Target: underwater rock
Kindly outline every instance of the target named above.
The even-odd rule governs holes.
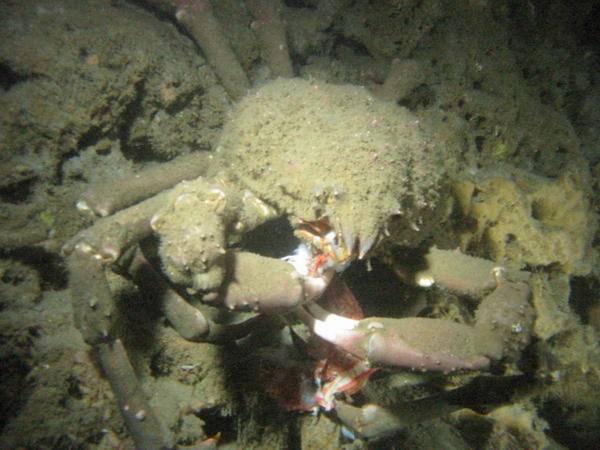
[[[475,229],[462,232],[461,248],[467,248],[474,243],[482,242],[494,261],[509,261],[518,267],[557,266],[566,274],[579,275],[588,274],[597,258],[592,242],[597,225],[586,186],[586,176],[574,170],[567,170],[557,179],[544,178],[518,169],[506,168],[474,180],[456,182],[452,188],[464,215],[474,219]]]

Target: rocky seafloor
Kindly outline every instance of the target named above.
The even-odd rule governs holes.
[[[144,390],[174,444],[190,447],[220,433],[220,446],[232,448],[454,448],[598,448],[600,444],[600,316],[597,209],[600,202],[600,32],[594,18],[600,11],[599,2],[388,0],[290,0],[283,3],[290,53],[298,77],[380,89],[392,60],[411,61],[399,103],[430,125],[447,154],[444,162],[450,179],[444,220],[428,225],[429,243],[452,248],[532,272],[532,300],[536,313],[532,341],[519,362],[496,367],[494,377],[519,377],[502,400],[482,399],[481,404],[429,421],[406,427],[377,442],[345,437],[333,417],[284,412],[260,390],[260,382],[249,369],[243,347],[186,342],[179,337],[126,277],[108,275],[125,323],[123,339]],[[4,1],[0,5],[0,360],[0,448],[70,449],[91,448],[134,448],[107,380],[103,377],[94,350],[85,344],[73,324],[67,271],[60,249],[70,236],[92,223],[73,206],[83,191],[97,184],[113,184],[183,154],[214,151],[232,102],[198,46],[177,21],[170,1],[84,0]],[[347,271],[346,279],[368,311],[464,319],[473,309],[462,298],[417,290],[389,280],[389,271],[374,257],[370,273],[361,262]],[[252,19],[241,0],[212,1],[230,44],[254,85],[268,82],[269,75],[250,25]],[[373,392],[401,391],[409,383],[402,372],[373,380]],[[444,379],[409,388],[411,397],[459,386],[460,380]],[[424,244],[392,231],[391,241],[403,248]],[[372,305],[400,297],[404,307]],[[255,236],[258,241],[273,238],[269,232]]]

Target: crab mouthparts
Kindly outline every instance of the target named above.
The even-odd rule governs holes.
[[[357,256],[353,250],[348,248],[338,234],[329,223],[329,219],[326,217],[315,221],[306,221],[300,220],[294,233],[302,242],[294,254],[286,260],[292,264],[301,266],[299,271],[297,266],[296,268],[298,272],[306,276],[320,276],[330,269],[341,273],[349,264]]]

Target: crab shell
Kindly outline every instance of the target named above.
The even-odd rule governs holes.
[[[418,222],[422,210],[432,208],[437,198],[437,191],[443,170],[438,151],[416,117],[406,109],[393,104],[377,100],[364,88],[348,85],[335,85],[298,79],[278,79],[252,92],[233,108],[230,119],[224,128],[218,151],[226,165],[228,174],[281,214],[296,218],[296,224],[327,219],[331,227],[349,251],[363,257],[386,227],[390,215],[399,214],[413,223]]]

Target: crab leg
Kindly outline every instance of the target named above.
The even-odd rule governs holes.
[[[451,404],[438,397],[431,397],[395,405],[391,408],[386,408],[376,404],[368,404],[362,407],[357,407],[341,401],[336,402],[335,411],[339,420],[363,438],[380,438],[406,427],[444,416],[462,408],[459,404]]]
[[[197,342],[203,341],[209,332],[209,322],[202,313],[191,305],[174,290],[151,265],[140,251],[137,251],[135,256],[129,267],[129,271],[132,275],[135,282],[144,292],[151,289],[160,294],[160,303],[161,309],[167,319],[180,336],[187,340]],[[152,291],[147,293],[152,296]],[[144,287],[149,285],[150,289]]]
[[[388,72],[383,84],[373,93],[381,100],[391,102],[397,102],[401,100],[415,88],[423,82],[424,74],[422,69],[415,60],[409,60],[393,59]]]
[[[93,256],[76,249],[68,259],[70,275],[70,285],[75,323],[86,343],[95,347],[98,351],[102,368],[117,398],[120,410],[137,448],[154,449],[164,448],[166,441],[160,424],[147,402],[144,394],[136,378],[121,341],[113,338],[112,321],[114,304],[105,274],[104,264]]]
[[[477,370],[488,368],[490,360],[479,351],[475,330],[471,327],[440,319],[407,318],[401,319],[379,318],[370,318],[359,320],[354,320],[326,312],[316,305],[311,305],[299,314],[316,335],[358,357],[366,360],[375,365],[433,371]],[[313,316],[317,315],[324,318],[318,319]]]
[[[418,318],[369,318],[361,320],[353,320],[329,313],[313,303],[299,311],[299,315],[318,336],[358,357],[366,360],[375,365],[433,371],[479,370],[487,368],[492,360],[497,360],[507,356],[514,357],[528,344],[533,320],[533,310],[529,303],[530,289],[528,284],[522,281],[511,281],[504,278],[501,271],[495,271],[496,287],[481,303],[476,313],[476,324],[471,326],[440,319]]]
[[[203,173],[208,165],[208,157],[205,152],[197,152],[189,155],[185,155],[140,172],[133,177],[127,177],[116,184],[108,183],[95,186],[84,192],[76,205],[81,212],[104,217],[160,192],[184,180],[196,178]]]
[[[217,297],[219,301],[232,311],[247,311],[271,313],[287,312],[309,300],[312,294],[311,286],[303,282],[295,271],[293,266],[284,261],[247,252],[235,252],[231,251],[226,256],[229,272]],[[327,286],[324,280],[317,288],[319,294]],[[208,300],[205,296],[204,301]]]
[[[150,220],[157,210],[161,208],[170,198],[170,191],[166,191],[147,199],[131,207],[118,212],[110,216],[99,219],[90,227],[78,233],[63,246],[62,253],[67,256],[76,251],[87,254],[100,261],[108,263],[116,262],[124,249],[131,247],[152,234]]]
[[[221,25],[214,15],[210,0],[169,0],[176,8],[175,16],[178,21],[190,34],[201,48],[210,64],[219,78],[226,91],[234,101],[241,99],[249,88],[250,84],[245,73],[228,42]]]
[[[350,405],[343,401],[337,400],[335,406],[335,412],[340,421],[361,437],[378,439],[412,425],[421,423],[441,417],[463,408],[468,408],[479,410],[484,404],[484,410],[493,405],[500,405],[506,402],[511,398],[518,387],[527,382],[525,376],[518,375],[512,376],[486,376],[477,377],[464,386],[419,399],[393,403],[384,407],[373,403],[369,403],[361,407]]]
[[[171,448],[168,444],[160,422],[151,408],[137,379],[122,343],[119,339],[115,339],[114,324],[114,313],[115,303],[105,273],[105,263],[94,254],[76,246],[68,258],[69,279],[75,323],[86,343],[94,347],[97,351],[102,368],[114,392],[127,427],[136,444],[136,448],[150,450],[154,449]],[[163,280],[159,290],[163,291],[162,308],[168,319],[185,339],[215,342],[237,339],[246,334],[263,320],[260,316],[251,318],[243,322],[231,325],[216,324],[187,302]],[[149,275],[154,278],[155,273],[148,273],[149,265],[145,259],[136,258],[130,269],[135,279]]]
[[[134,280],[144,294],[150,297],[158,295],[161,309],[168,321],[182,338],[194,342],[207,342],[216,343],[229,342],[245,336],[261,322],[260,316],[254,316],[244,321],[231,324],[223,325],[212,321],[208,305],[192,305],[163,278],[146,259],[142,252],[138,251],[132,261],[128,269]]]
[[[481,297],[498,286],[500,278],[504,278],[508,281],[515,282],[527,282],[530,276],[528,272],[507,269],[500,266],[495,262],[463,254],[458,250],[443,250],[433,246],[425,256],[425,269],[412,273],[413,280],[418,286],[427,287],[435,285],[451,291],[476,297]]]
[[[289,55],[286,37],[286,23],[281,19],[280,14],[282,7],[281,0],[246,0],[246,6],[251,13],[256,19],[250,26],[256,35],[262,47],[264,56],[270,69],[274,77],[279,77],[290,78],[294,76],[293,67]]]
[[[166,440],[164,431],[154,412],[147,403],[145,394],[138,382],[122,342],[118,339],[113,342],[99,344],[97,348],[102,368],[116,397],[121,412],[127,427],[138,449],[157,450],[171,447]]]
[[[96,258],[80,250],[76,250],[68,257],[69,281],[75,326],[79,329],[85,342],[90,345],[95,345],[108,340],[112,330],[112,318],[114,314],[114,303],[105,273],[104,264]]]

